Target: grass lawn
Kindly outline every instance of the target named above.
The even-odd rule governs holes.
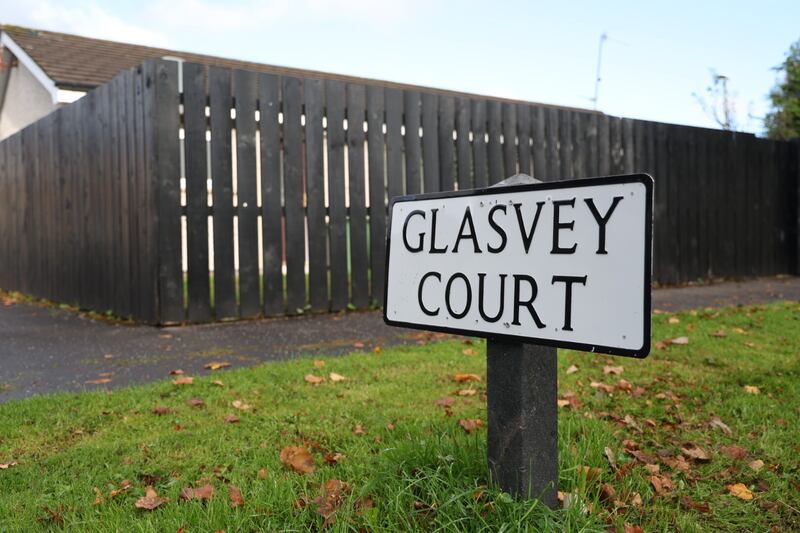
[[[193,384],[173,384],[178,375],[150,385],[105,392],[46,396],[0,404],[0,531],[56,530],[81,531],[306,531],[326,528],[330,531],[484,530],[489,531],[639,531],[798,531],[800,525],[800,304],[787,302],[764,306],[654,315],[654,342],[688,337],[688,343],[659,342],[648,360],[638,360],[564,351],[559,356],[560,489],[568,505],[552,512],[532,502],[516,502],[488,484],[484,427],[467,432],[459,421],[486,420],[484,344],[420,334],[420,345],[357,353],[318,362],[308,358],[245,369],[225,369],[194,377]],[[454,382],[455,373],[476,373],[482,381]],[[165,501],[142,499],[149,485]],[[307,374],[326,378],[316,386],[304,380]],[[346,380],[331,380],[332,371]]]

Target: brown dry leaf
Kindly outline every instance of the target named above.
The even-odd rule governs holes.
[[[670,478],[664,475],[652,475],[649,479],[654,488],[657,495],[662,496],[667,494],[672,491],[674,487],[672,482]]]
[[[323,527],[330,525],[335,523],[335,514],[342,504],[349,489],[348,484],[336,479],[330,479],[323,485],[321,495],[313,500],[317,507],[317,511],[324,519]]]
[[[633,390],[633,386],[631,383],[624,379],[620,379],[617,383],[617,387],[618,389],[626,392],[630,392]]]
[[[623,373],[624,369],[624,367],[620,365],[621,366],[615,366],[605,365],[603,368],[603,374],[606,375],[612,374],[615,375],[619,375]]]
[[[600,390],[608,394],[610,394],[614,391],[614,387],[600,382],[593,381],[590,383],[590,387],[593,388]]]
[[[175,412],[175,410],[171,408],[164,406],[154,406],[151,411],[152,413],[160,416],[170,414]]]
[[[90,384],[106,384],[112,381],[110,378],[99,378],[101,379],[89,380],[88,380],[83,383]]]
[[[115,497],[120,494],[127,492],[132,486],[129,480],[125,479],[120,482],[120,488],[112,490],[108,495],[108,499],[111,499]]]
[[[676,317],[669,317],[668,322],[668,324],[673,325],[678,324],[680,323],[680,319]]]
[[[174,369],[169,372],[170,375],[183,375],[184,373],[185,372],[181,369]]]
[[[152,486],[147,486],[145,490],[145,496],[136,501],[135,506],[140,509],[153,510],[169,501],[169,499],[160,497]]]
[[[391,423],[389,423],[386,425],[386,429],[390,431],[393,431],[395,428],[395,424]]]
[[[460,389],[455,393],[459,396],[463,397],[472,396],[476,395],[478,391],[475,389]]]
[[[454,399],[449,397],[445,397],[439,399],[434,402],[436,406],[447,408],[451,407],[454,403]]]
[[[601,484],[600,499],[602,501],[609,502],[613,502],[616,497],[616,492],[612,485],[606,483]]]
[[[324,459],[327,464],[334,465],[346,457],[346,456],[338,452],[334,453],[330,452],[325,455]]]
[[[583,465],[578,468],[582,471],[587,480],[598,478],[602,474],[602,470],[600,468]]]
[[[729,435],[733,434],[730,427],[725,424],[720,418],[715,416],[710,420],[709,425],[710,427],[720,429],[724,434]]]
[[[735,445],[728,446],[722,446],[719,451],[724,455],[730,458],[735,460],[742,459],[747,456],[747,450],[739,446]]]
[[[757,472],[761,470],[764,466],[765,464],[763,460],[757,459],[758,460],[751,461],[748,465],[751,469]]]
[[[96,496],[94,503],[94,505],[99,505],[104,503],[105,499],[103,493],[96,487],[94,487],[94,491]]]
[[[466,348],[462,350],[462,353],[465,355],[470,356],[474,355],[474,350],[471,348]]]
[[[579,367],[573,364],[566,370],[566,374],[569,375],[575,373],[579,371]]]
[[[626,452],[627,453],[635,458],[639,461],[645,464],[653,464],[657,463],[657,459],[653,456],[641,451],[634,449],[627,449]]]
[[[760,390],[759,388],[755,386],[745,385],[744,388],[745,393],[750,394],[760,394]]]
[[[363,435],[367,432],[365,430],[361,424],[357,424],[352,430],[353,434],[358,435]]]
[[[653,346],[657,349],[662,350],[666,349],[669,345],[669,341],[656,341]]]
[[[737,484],[727,485],[726,487],[729,493],[734,496],[743,500],[749,501],[753,499],[753,494],[744,484],[740,483],[735,483]]]
[[[240,410],[245,411],[252,409],[252,405],[246,403],[241,400],[235,400],[231,403],[233,407]]]
[[[204,400],[200,398],[192,398],[188,400],[187,399],[187,404],[193,407],[203,407],[205,404]]]
[[[734,326],[733,331],[739,334],[743,334],[745,335],[747,334],[746,330],[740,327],[735,327]]]
[[[372,497],[368,496],[364,496],[357,499],[354,505],[356,510],[359,515],[363,515],[367,510],[374,508],[374,501]]]
[[[678,345],[688,345],[689,343],[689,338],[686,336],[682,336],[670,340],[671,344]]]
[[[624,522],[624,533],[644,533],[644,530],[638,525],[633,525],[626,522],[625,524]]]
[[[723,330],[725,329],[721,329],[717,331],[712,333],[711,334],[712,337],[721,338],[723,338],[727,336],[726,332]]]
[[[684,508],[688,509],[695,510],[702,513],[710,513],[710,507],[707,502],[702,502],[702,503],[694,501],[691,497],[687,495],[682,497],[681,501]]]
[[[347,379],[343,376],[337,373],[333,372],[332,371],[329,375],[330,380],[333,382],[340,382],[345,380]]]
[[[459,424],[467,433],[471,433],[477,430],[482,427],[483,427],[484,423],[481,419],[459,419]]]
[[[239,488],[232,484],[228,485],[228,491],[230,503],[230,507],[233,508],[244,505],[245,503],[243,497]]]
[[[286,446],[280,453],[280,458],[281,462],[288,466],[297,473],[302,474],[312,474],[315,470],[314,459],[309,452],[304,446]]]
[[[454,381],[459,382],[481,381],[481,377],[477,374],[461,373],[456,373],[453,378]]]
[[[684,472],[688,472],[690,469],[690,465],[682,455],[679,455],[674,458],[665,457],[661,459],[666,465],[675,470],[678,470]]]
[[[711,460],[710,455],[702,448],[698,445],[691,442],[687,442],[682,445],[681,450],[684,455],[699,462],[706,462]]]
[[[354,344],[353,342],[353,347],[358,348],[364,348],[365,346],[366,345],[362,342],[355,342]]]
[[[580,400],[577,395],[573,392],[568,391],[563,394],[561,398],[557,400],[557,405],[560,407],[568,407],[573,410],[579,409],[582,405]]]
[[[188,385],[193,384],[193,377],[189,377],[187,376],[185,377],[181,377],[174,380],[172,382],[173,385]]]
[[[645,464],[644,466],[647,471],[651,474],[656,474],[660,473],[660,465],[656,464]]]
[[[326,361],[322,360],[314,360],[313,362],[313,366],[316,368],[322,368],[326,365]]]
[[[18,463],[15,461],[10,461],[12,462],[4,463],[0,463],[0,470],[5,470],[12,467],[17,465]]]
[[[183,500],[194,500],[207,501],[213,498],[214,488],[210,483],[196,488],[186,487],[181,490],[180,497]]]
[[[231,414],[227,415],[226,415],[224,419],[223,419],[225,423],[231,423],[231,424],[240,422],[240,420],[238,416]]]
[[[223,387],[224,385],[224,383],[222,381],[218,380],[213,380],[211,383],[211,384],[216,386]]]
[[[257,475],[258,478],[263,480],[264,479],[267,477],[267,470],[264,468],[262,468],[258,470]]]
[[[376,346],[373,350],[374,353],[379,354],[380,354],[382,350],[380,346]]]
[[[610,447],[605,447],[604,450],[605,455],[611,466],[613,470],[617,470],[617,463],[616,465],[615,455],[613,451]]]
[[[308,383],[314,385],[318,385],[324,382],[326,380],[322,377],[316,376],[312,374],[308,374],[304,376],[304,380]]]
[[[232,363],[224,362],[212,362],[204,365],[204,368],[212,370],[217,370],[230,367]]]
[[[640,493],[636,492],[635,492],[632,497],[631,504],[632,505],[637,508],[642,506],[643,502]]]
[[[44,506],[43,509],[47,514],[47,516],[43,518],[39,518],[38,521],[43,523],[45,522],[49,522],[63,528],[65,522],[62,514],[65,510],[65,506],[61,504],[54,509]]]

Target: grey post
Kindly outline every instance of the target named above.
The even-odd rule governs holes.
[[[489,338],[487,342],[488,453],[488,459],[491,478],[502,490],[518,498],[536,498],[551,508],[557,507],[558,458],[557,439],[557,349],[552,347],[496,340]],[[494,185],[498,187],[540,182],[529,176],[518,174]]]

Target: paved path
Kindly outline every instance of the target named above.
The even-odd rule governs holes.
[[[209,373],[202,365],[214,361],[226,361],[237,367],[310,354],[337,354],[380,346],[417,342],[429,333],[384,326],[379,312],[366,312],[165,328],[161,329],[142,325],[124,325],[92,320],[73,312],[27,304],[17,304],[5,307],[0,304],[0,401],[57,391],[72,391],[103,387],[116,387],[166,378],[170,370],[180,368],[193,376]],[[723,283],[707,286],[659,289],[653,292],[653,308],[672,311],[698,307],[763,303],[779,299],[800,300],[800,278],[768,278],[738,283]]]

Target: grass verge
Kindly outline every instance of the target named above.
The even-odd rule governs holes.
[[[326,528],[331,531],[478,531],[607,530],[756,531],[800,529],[800,431],[800,304],[787,302],[763,306],[654,315],[654,352],[644,361],[565,351],[559,356],[560,491],[565,494],[566,508],[552,512],[533,502],[516,502],[492,486],[487,479],[485,427],[466,432],[459,421],[485,420],[485,362],[483,342],[420,336],[420,345],[321,360],[303,359],[238,370],[220,370],[181,386],[168,381],[113,391],[45,396],[0,404],[0,531],[63,529],[70,531],[305,531]],[[280,460],[286,446],[304,447],[313,459],[313,473],[298,474]],[[168,501],[151,511],[135,507],[149,485]],[[183,489],[213,486],[211,499],[182,499]],[[455,373],[478,374],[482,381],[454,382]],[[308,373],[326,380],[315,386],[303,379]],[[332,381],[330,372],[344,376],[344,381]],[[298,468],[310,470],[307,458]]]

